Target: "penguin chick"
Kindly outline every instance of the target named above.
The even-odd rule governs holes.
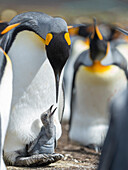
[[[52,111],[53,104],[46,112],[42,113],[41,118],[41,122],[42,120],[43,125],[39,134],[37,138],[29,145],[28,152],[29,155],[37,154],[48,153],[54,153],[54,143],[56,135],[56,128],[53,121],[53,116],[55,112],[56,108]]]
[[[43,125],[39,134],[35,140],[29,144],[26,148],[26,150],[18,151],[22,156],[16,158],[15,166],[37,166],[37,163],[41,166],[47,165],[51,163],[55,162],[63,158],[63,155],[62,155],[58,153],[54,153],[56,133],[56,129],[54,123],[53,116],[55,112],[56,108],[52,111],[52,110],[53,104],[48,110],[43,113],[42,112],[41,118],[41,122],[42,120]],[[27,154],[27,158],[26,156]]]

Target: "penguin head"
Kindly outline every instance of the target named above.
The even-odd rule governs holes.
[[[59,73],[60,73],[69,56],[69,51],[71,43],[70,39],[69,34],[68,32],[62,32],[58,33],[53,32],[49,33],[48,33],[46,37],[46,49],[47,55],[52,66],[54,70],[54,72]]]
[[[53,104],[48,110],[43,113],[42,112],[41,119],[41,120],[44,126],[46,126],[50,124],[52,125],[53,123],[53,116],[57,108],[56,107],[53,111],[52,109],[53,107]]]
[[[99,61],[100,61],[106,56],[108,48],[108,43],[103,37],[102,33],[101,33],[99,28],[96,22],[96,19],[94,19],[94,30],[90,37],[90,58],[94,61],[92,62]]]

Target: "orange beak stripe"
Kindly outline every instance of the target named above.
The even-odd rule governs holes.
[[[19,25],[21,24],[19,23],[15,23],[17,24],[10,25],[5,28],[1,33],[1,34],[5,34],[6,33]]]
[[[98,36],[99,39],[102,40],[103,40],[103,37],[99,30],[99,29],[96,25],[96,32]]]

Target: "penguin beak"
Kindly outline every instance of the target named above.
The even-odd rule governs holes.
[[[13,24],[6,27],[1,33],[2,35],[8,32],[14,28],[20,25],[20,23],[15,23],[17,24]]]
[[[49,117],[51,117],[55,112],[57,108],[57,106],[52,112],[53,104],[49,109]]]

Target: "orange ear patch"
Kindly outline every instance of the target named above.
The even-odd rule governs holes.
[[[5,28],[1,33],[1,34],[5,34],[6,33],[19,25],[21,24],[19,23],[15,23],[17,24],[10,25]]]
[[[64,37],[68,45],[71,45],[71,42],[70,37],[68,32],[64,34]]]
[[[67,26],[68,30],[69,29],[73,28],[73,26]]]
[[[76,28],[72,28],[68,30],[68,31],[71,36],[76,35],[78,35],[79,28],[77,26]]]
[[[53,37],[54,36],[50,33],[49,32],[46,36],[45,45],[49,45],[49,44],[51,41]]]

